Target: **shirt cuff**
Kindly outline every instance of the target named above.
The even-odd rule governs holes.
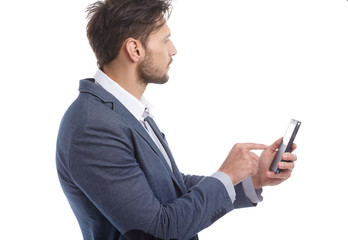
[[[233,204],[236,198],[236,194],[234,186],[230,177],[226,174],[220,171],[218,171],[211,175],[211,176],[221,181],[224,185],[232,202]]]
[[[251,202],[255,204],[262,201],[263,199],[262,195],[261,197],[262,189],[263,188],[257,189],[255,191],[254,186],[252,180],[252,179],[250,176],[248,177],[242,181],[242,185],[246,196]]]

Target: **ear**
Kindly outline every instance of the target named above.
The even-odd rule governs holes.
[[[144,54],[144,51],[142,46],[141,43],[137,40],[133,38],[128,38],[125,42],[125,49],[130,59],[134,62],[139,62],[141,58]]]

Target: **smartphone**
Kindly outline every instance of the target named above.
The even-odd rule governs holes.
[[[293,142],[300,127],[301,126],[301,122],[294,119],[292,119],[288,127],[281,143],[279,147],[276,155],[271,165],[270,170],[276,173],[280,173],[282,170],[277,167],[278,163],[286,160],[282,160],[281,157],[283,153],[291,151]]]

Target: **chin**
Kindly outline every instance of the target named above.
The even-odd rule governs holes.
[[[169,75],[167,74],[164,75],[160,77],[154,78],[153,77],[152,81],[150,81],[151,83],[158,84],[163,84],[167,83],[169,79]]]
[[[161,75],[156,76],[155,74],[152,75],[148,75],[144,74],[141,76],[139,76],[139,78],[143,83],[148,84],[150,83],[155,84],[163,84],[169,81],[169,77],[168,73],[163,74],[165,75],[159,76]]]
[[[158,84],[164,84],[168,82],[169,78],[167,77],[165,78],[163,78],[159,80],[155,81],[154,81],[151,83]]]

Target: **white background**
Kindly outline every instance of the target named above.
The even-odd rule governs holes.
[[[172,33],[172,39],[178,51],[170,70],[170,81],[164,86],[149,86],[146,95],[155,107],[154,112],[156,121],[166,135],[180,169],[185,173],[209,175],[217,170],[232,146],[238,142],[256,142],[270,144],[283,135],[291,117],[303,121],[296,140],[298,161],[292,178],[280,186],[264,188],[264,201],[255,208],[233,211],[200,234],[201,240],[216,239],[347,239],[347,182],[346,173],[348,165],[347,149],[348,119],[347,109],[348,51],[348,2],[344,0],[242,0],[176,0],[169,23]],[[82,239],[77,222],[59,185],[55,167],[55,143],[60,120],[68,105],[76,98],[79,78],[92,77],[96,70],[96,61],[85,36],[86,15],[85,8],[94,1],[36,1],[7,1],[1,4],[0,26],[1,110],[0,139],[1,143],[0,166],[0,239]]]

